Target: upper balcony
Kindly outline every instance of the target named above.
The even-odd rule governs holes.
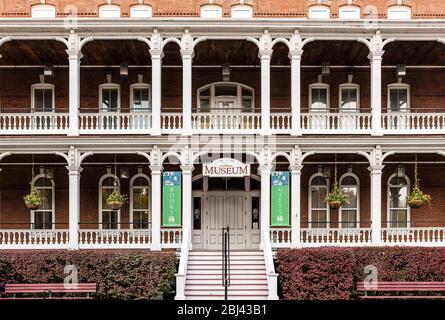
[[[442,56],[443,44],[431,41],[397,41],[386,45],[382,68],[369,65],[369,49],[362,43],[355,41],[314,41],[306,44],[300,65],[295,66],[287,45],[279,41],[275,43],[269,53],[260,52],[254,43],[244,40],[204,40],[198,43],[190,55],[190,61],[184,58],[185,51],[174,41],[167,41],[160,56],[150,52],[144,42],[135,40],[90,40],[78,53],[75,67],[67,64],[67,58],[63,42],[52,40],[12,40],[0,45],[0,75],[2,80],[0,84],[0,135],[109,135],[214,134],[363,135],[445,134],[445,99],[441,93],[444,89],[445,75],[442,70],[445,60]],[[376,72],[380,73],[380,82],[370,76]]]

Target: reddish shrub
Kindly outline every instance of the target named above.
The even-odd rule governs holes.
[[[277,260],[279,279],[284,299],[292,300],[299,299],[350,299],[356,297],[355,282],[365,280],[365,266],[375,266],[377,271],[377,279],[381,281],[445,281],[445,249],[433,248],[391,247],[377,247],[373,248],[324,248],[280,250],[277,255]]]

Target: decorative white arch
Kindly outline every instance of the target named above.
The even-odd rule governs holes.
[[[390,214],[391,210],[390,203],[390,187],[394,185],[391,185],[391,180],[398,175],[394,173],[388,178],[387,183],[387,193],[386,191],[387,199],[387,222],[388,226],[387,226],[389,229],[389,222],[391,218]],[[411,210],[408,204],[406,205],[407,219],[407,223],[406,228],[409,228],[411,224]],[[411,182],[408,176],[406,174],[402,177],[406,180],[407,184],[402,185],[402,186],[407,188],[407,196],[409,195],[411,186]],[[394,208],[397,209],[401,209],[405,210],[405,208]]]
[[[134,182],[137,178],[141,178],[141,177],[147,181],[147,185],[145,187],[149,188],[148,189],[148,209],[149,215],[148,224],[150,229],[151,225],[150,227],[151,215],[151,181],[149,177],[145,174],[141,172],[139,172],[130,179],[130,193],[129,197],[130,205],[129,215],[130,229],[134,229],[134,212],[133,203],[134,197],[134,190],[135,188],[139,188],[141,186],[134,186]]]
[[[357,191],[356,198],[357,206],[354,208],[345,208],[341,207],[339,210],[338,220],[341,228],[342,226],[342,211],[345,210],[352,210],[350,209],[356,210],[356,224],[355,228],[360,228],[360,181],[359,177],[355,173],[349,172],[347,172],[342,175],[339,180],[339,184],[340,188],[344,186],[351,187],[356,187]],[[351,177],[355,179],[356,183],[356,185],[345,185],[341,182],[347,177]]]
[[[40,209],[34,210],[30,210],[30,214],[31,228],[35,230],[35,216],[38,212],[43,211],[50,211],[51,213],[51,218],[52,224],[51,229],[55,230],[55,183],[53,178],[48,178],[46,174],[45,173],[41,173],[39,174],[34,176],[31,181],[30,184],[31,187],[35,186],[35,183],[40,179],[48,179],[51,183],[51,187],[46,187],[48,186],[42,187],[36,186],[38,190],[46,189],[50,189],[51,191],[51,196],[52,200],[51,205],[51,210],[43,210],[39,208]]]
[[[312,209],[313,211],[312,204],[312,192],[311,194],[312,181],[317,177],[322,177],[326,182],[326,195],[329,191],[329,178],[323,176],[323,174],[319,172],[318,172],[314,174],[309,178],[308,189],[308,223],[309,223],[308,227],[312,229],[313,228],[312,223]],[[326,206],[325,208],[317,208],[315,209],[322,210],[326,210],[326,228],[330,228],[330,210],[329,206],[327,202],[325,202]]]
[[[102,197],[103,181],[108,178],[113,178],[117,182],[117,186],[120,191],[120,180],[115,174],[111,173],[107,173],[103,175],[102,175],[100,179],[99,178],[98,191],[98,196],[99,224],[99,229],[102,230],[103,228],[103,210],[109,210],[102,207]],[[121,220],[121,211],[120,209],[116,211],[117,217],[117,229],[120,229],[121,225],[120,226]],[[112,187],[106,187],[109,188],[114,188],[114,186]]]

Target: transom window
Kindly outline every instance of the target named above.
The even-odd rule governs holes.
[[[99,182],[99,229],[119,229],[120,223],[120,210],[114,210],[110,208],[107,202],[107,198],[113,191],[115,187],[120,188],[120,182],[118,178],[110,173],[103,175]],[[117,184],[117,186],[114,185]]]
[[[32,18],[43,19],[51,19],[56,17],[56,11],[54,6],[52,5],[40,4],[38,5],[33,5],[31,8],[31,16]]]
[[[222,9],[220,6],[216,5],[202,5],[201,8],[200,16],[203,18],[222,18]]]
[[[120,107],[120,86],[116,84],[108,83],[109,84],[104,84],[100,86],[99,90],[100,102],[99,108],[100,112],[115,112],[119,111]]]
[[[134,5],[130,7],[130,14],[131,18],[151,18],[152,16],[152,7],[147,5]]]
[[[43,199],[42,205],[36,210],[31,210],[31,219],[32,229],[40,230],[45,229],[55,229],[54,220],[54,181],[46,176],[45,174],[39,174],[32,180],[32,185],[38,189],[42,195]]]
[[[237,19],[245,19],[252,18],[253,16],[253,11],[251,6],[247,5],[233,5],[231,11],[231,17]]]
[[[329,19],[330,17],[330,8],[326,6],[320,5],[317,5],[309,7],[308,16],[309,19]]]
[[[407,199],[409,191],[409,180],[407,176],[399,177],[394,173],[388,180],[388,226],[391,228],[405,228],[409,226],[410,215],[410,211],[408,206]]]
[[[118,5],[114,5],[110,4],[108,5],[103,5],[99,7],[99,17],[102,18],[106,19],[111,18],[120,18],[121,16],[121,10],[119,6]]]
[[[358,112],[360,108],[360,89],[359,85],[353,84],[347,83],[349,84],[344,84],[340,85],[339,90],[339,100],[340,112],[346,113],[349,112]]]
[[[329,98],[330,94],[329,93],[329,85],[321,83],[317,83],[309,86],[309,112],[328,112],[329,107],[330,103]]]
[[[340,178],[340,187],[343,193],[349,195],[349,204],[344,205],[340,209],[339,220],[341,228],[358,228],[359,218],[359,180],[357,176],[351,173],[347,173]]]
[[[31,107],[33,112],[54,112],[54,85],[43,83],[39,83],[41,84],[36,84],[31,87]]]
[[[254,112],[254,90],[247,86],[237,83],[225,82],[211,84],[198,89],[198,111],[201,112],[235,113],[242,112]]]
[[[407,6],[392,6],[388,8],[387,18],[391,20],[407,20],[411,19],[411,8]]]
[[[140,173],[132,178],[130,184],[131,188],[130,199],[130,221],[132,229],[148,229],[151,225],[150,202],[150,192],[149,179],[145,174]]]
[[[356,6],[347,5],[349,6],[344,6],[340,7],[339,12],[339,18],[345,20],[356,20],[360,19],[360,8]]]
[[[309,227],[314,228],[327,228],[329,221],[329,208],[327,204],[326,199],[328,192],[328,181],[320,172],[311,177],[309,185],[309,202],[310,206],[309,211]]]

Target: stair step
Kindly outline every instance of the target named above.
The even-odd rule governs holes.
[[[217,286],[222,284],[222,279],[209,279],[205,278],[197,279],[188,279],[187,277],[186,284],[200,284],[213,285]],[[253,285],[267,284],[267,279],[261,279],[257,280],[253,279],[232,279],[231,277],[230,281],[232,285],[252,284]]]
[[[253,265],[265,265],[264,260],[260,261],[261,260],[231,260],[230,262],[230,266],[239,265],[246,265],[248,266]],[[222,261],[218,260],[189,260],[188,262],[188,266],[195,265],[223,265]]]
[[[202,267],[199,268],[195,266],[195,267],[191,269],[189,267],[187,270],[187,276],[190,275],[216,275],[220,277],[222,273],[222,269],[220,267],[219,269]],[[251,274],[258,275],[266,275],[266,271],[264,266],[263,268],[253,269],[236,269],[232,268],[230,271],[231,276],[236,275],[253,275]]]
[[[235,280],[242,280],[257,281],[262,280],[267,281],[267,277],[266,277],[265,273],[251,274],[232,274],[231,272],[230,276],[232,281]],[[199,280],[197,279],[206,280],[221,280],[222,275],[221,273],[219,274],[187,274],[186,279],[189,280]]]
[[[218,261],[222,261],[222,257],[221,256],[203,255],[196,255],[194,256],[189,256],[189,261],[209,260]],[[257,256],[250,255],[246,256],[230,256],[230,260],[233,261],[256,260],[265,262],[264,261],[264,257],[262,256]]]
[[[220,284],[222,283],[216,284],[206,284],[200,283],[198,284],[186,284],[185,291],[188,292],[186,291],[202,290],[208,292],[213,292],[217,290],[224,290],[224,287]],[[265,285],[264,283],[260,284],[237,284],[231,283],[231,287],[230,285],[229,291],[232,290],[232,291],[236,290],[241,291],[254,291],[263,290],[267,291],[268,290],[267,283]]]
[[[251,255],[264,256],[264,253],[261,251],[230,251],[230,255],[233,256],[247,256]],[[217,256],[221,257],[222,255],[221,251],[190,251],[188,256],[195,256],[204,255],[213,256]]]
[[[204,269],[213,270],[222,270],[222,266],[221,265],[213,264],[194,264],[192,265],[188,265],[187,271],[188,270],[200,270]],[[231,271],[236,270],[261,270],[265,272],[265,268],[264,264],[262,265],[231,265],[230,269]]]
[[[210,296],[221,295],[223,296],[225,291],[223,287],[221,290],[214,289],[210,290],[204,289],[198,290],[194,290],[186,289],[185,292],[185,296],[199,295],[200,296]],[[264,290],[260,289],[258,290],[254,289],[250,290],[234,290],[229,289],[228,294],[229,296],[233,295],[240,296],[262,296],[260,295],[267,296],[268,294],[268,289]]]
[[[186,300],[224,300],[224,295],[219,295],[209,296],[205,295],[201,296],[197,295],[189,295],[191,296],[186,296]],[[229,295],[228,300],[267,300],[267,295],[255,296],[239,296]]]

